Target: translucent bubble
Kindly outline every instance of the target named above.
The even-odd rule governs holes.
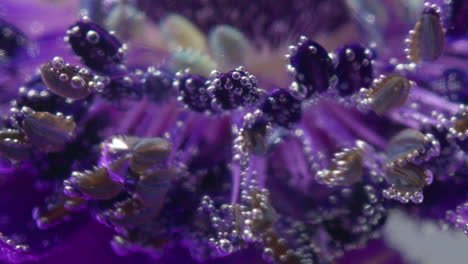
[[[86,83],[85,82],[81,77],[77,76],[73,76],[71,80],[71,84],[73,88],[78,89],[80,89],[84,87]]]
[[[301,101],[305,99],[307,95],[307,89],[304,85],[300,85],[300,84],[296,82],[292,82],[290,86],[289,87],[290,92],[291,90],[291,95],[292,95],[297,99]]]
[[[423,202],[424,198],[423,194],[420,192],[415,192],[411,198],[411,199],[414,203],[419,204]]]
[[[69,78],[67,74],[63,73],[62,72],[59,76],[60,81],[65,82],[69,80]]]
[[[63,58],[57,56],[53,58],[51,63],[52,67],[56,70],[60,70],[64,68],[65,64]]]
[[[221,252],[221,253],[226,254],[232,253],[234,249],[233,246],[229,240],[225,239],[221,239],[219,242],[218,247]]]
[[[91,30],[87,32],[86,37],[87,41],[92,44],[97,44],[99,42],[100,38],[99,34],[95,31]]]

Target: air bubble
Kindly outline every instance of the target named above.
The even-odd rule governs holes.
[[[60,70],[64,68],[65,64],[64,60],[63,59],[63,58],[57,56],[53,58],[51,63],[52,67],[56,70]]]
[[[59,77],[60,81],[65,82],[67,82],[69,79],[68,75],[64,73],[60,74]]]
[[[87,41],[92,44],[97,44],[99,42],[100,38],[99,34],[95,31],[93,30],[91,30],[87,32],[86,37]]]
[[[73,88],[78,89],[80,89],[84,87],[86,83],[85,82],[81,77],[77,76],[73,76],[71,80],[71,84]]]
[[[234,249],[233,246],[229,240],[225,239],[221,239],[219,242],[218,247],[219,251],[223,254],[227,254],[232,253]]]

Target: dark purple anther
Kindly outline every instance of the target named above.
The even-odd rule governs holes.
[[[183,103],[191,109],[197,112],[211,111],[211,100],[208,94],[206,85],[207,79],[199,75],[179,72],[176,76],[176,79],[173,84],[174,88],[180,92],[180,98]]]
[[[23,49],[24,49],[27,44],[27,39],[23,32],[22,32],[17,28],[10,24],[6,21],[0,18],[0,62],[4,60],[5,57],[10,58],[15,56]]]
[[[144,90],[144,94],[151,100],[155,102],[159,102],[169,97],[171,93],[172,89],[172,84],[174,76],[166,70],[150,68],[144,75],[143,80]]]
[[[83,19],[71,27],[67,32],[67,39],[73,50],[82,60],[85,65],[94,70],[101,72],[109,72],[112,70],[112,66],[121,63],[123,60],[123,53],[125,49],[125,46],[121,44],[117,38],[112,35],[107,31],[99,26],[85,19]]]
[[[301,106],[301,102],[295,98],[286,90],[282,89],[279,89],[272,92],[266,99],[261,108],[264,113],[269,120],[276,124],[284,127],[289,128],[301,120],[302,111]]]
[[[223,109],[229,110],[244,106],[254,106],[259,101],[260,95],[259,89],[257,87],[256,82],[256,78],[241,67],[236,69],[236,70],[220,74],[214,73],[214,77],[210,84],[208,91],[213,98],[213,104],[218,106]]]
[[[460,36],[468,33],[468,1],[464,0],[449,0],[444,2],[445,24],[447,31],[447,36]]]
[[[110,79],[103,78],[103,83],[109,81],[109,83],[102,89],[101,94],[102,97],[110,101],[116,101],[118,104],[122,100],[128,99],[137,101],[143,99],[143,84],[141,78],[135,74],[131,73],[128,73],[121,76]]]
[[[369,49],[359,44],[349,44],[351,45],[346,45],[341,48],[338,53],[338,59],[337,74],[339,79],[337,89],[340,95],[347,96],[352,94],[360,90],[360,88],[369,88],[372,83],[373,77],[373,68],[372,64],[373,52]]]
[[[291,46],[289,55],[290,61],[289,70],[293,75],[297,83],[306,87],[307,90],[305,98],[310,98],[313,94],[317,94],[325,92],[332,85],[336,78],[335,71],[333,63],[326,50],[322,46],[315,42],[311,41],[304,37],[302,37],[296,46]]]

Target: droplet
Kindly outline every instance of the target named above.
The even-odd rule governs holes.
[[[372,101],[371,105],[375,112],[380,115],[387,113],[390,110],[401,106],[405,103],[408,98],[409,94],[412,84],[408,79],[400,75],[390,75],[374,82],[374,86],[369,93],[369,96]]]
[[[439,58],[443,53],[445,46],[445,34],[443,29],[438,11],[436,11],[434,7],[426,7],[420,19],[415,26],[414,30],[409,38],[408,59],[413,62],[429,61],[433,61]]]
[[[294,97],[299,100],[302,101],[306,99],[308,92],[307,87],[294,81],[294,83],[293,81],[289,87],[289,90]]]
[[[234,248],[230,241],[226,239],[221,239],[218,243],[218,248],[221,254],[226,255],[227,255],[233,252]]]
[[[60,81],[65,82],[67,82],[69,79],[68,75],[64,73],[61,73],[59,76]]]
[[[82,89],[86,84],[84,80],[79,76],[73,76],[71,80],[71,86],[76,89]]]
[[[64,68],[65,64],[64,60],[62,59],[64,58],[58,57],[54,57],[51,62],[52,67],[56,70],[62,70]]]
[[[87,39],[89,43],[93,44],[97,44],[99,42],[100,38],[99,34],[96,31],[92,30],[91,30],[86,33],[86,39]]]

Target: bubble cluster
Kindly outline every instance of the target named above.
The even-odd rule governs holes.
[[[259,100],[261,92],[257,85],[255,76],[246,71],[243,67],[238,67],[237,69],[226,73],[213,72],[211,75],[210,86],[206,89],[212,98],[212,104],[219,108],[226,110],[230,110],[245,106],[246,107],[255,106]]]
[[[180,94],[180,100],[189,107],[195,111],[202,112],[211,110],[211,101],[207,91],[207,79],[199,75],[192,74],[180,72],[176,74],[176,79],[173,84],[174,88],[179,90]]]

